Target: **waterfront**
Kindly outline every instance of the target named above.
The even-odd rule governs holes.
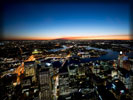
[[[2,90],[1,95],[3,95],[0,100],[5,100],[6,97],[10,98],[6,100],[14,100],[15,97],[17,100],[21,100],[20,98],[24,98],[23,100],[45,100],[43,99],[52,100],[73,100],[77,99],[84,100],[99,100],[99,95],[103,100],[107,100],[107,96],[111,96],[110,100],[122,100],[118,98],[124,95],[131,95],[129,96],[131,99],[132,87],[132,79],[133,79],[132,75],[133,70],[132,66],[133,66],[132,52],[128,53],[128,51],[133,51],[131,50],[120,47],[122,52],[122,53],[117,49],[115,52],[113,45],[112,46],[113,41],[95,41],[91,42],[85,41],[68,41],[62,41],[56,40],[58,41],[19,41],[21,42],[15,41],[2,41],[2,47],[1,68],[1,77],[0,81],[1,81],[0,87]],[[108,45],[106,44],[110,43],[112,47],[102,46],[107,48],[109,49],[96,48],[103,44]],[[115,47],[119,48],[116,41]],[[91,47],[92,44],[95,44],[95,47]],[[123,84],[118,85],[117,81]],[[10,91],[8,92],[7,90],[10,86]],[[132,43],[131,40],[127,45]],[[18,94],[14,94],[14,92],[18,92]],[[16,47],[17,44],[20,47]],[[107,94],[101,94],[105,92]],[[9,54],[5,57],[4,55]],[[49,43],[51,45],[48,47]],[[119,88],[117,90],[114,88]],[[122,41],[125,42],[127,41]]]
[[[86,58],[82,58],[81,61],[84,62],[92,61],[101,60],[116,60],[117,59],[119,54],[120,54],[120,52],[111,50],[112,49],[103,49],[89,46],[84,46],[87,50],[91,50],[91,49],[103,51],[107,52],[107,54],[103,55],[99,56],[101,57],[88,58],[90,57]],[[63,46],[62,48],[54,49],[48,50],[54,52],[55,52],[68,49],[69,48],[71,48],[64,45]],[[125,54],[130,58],[133,58],[133,51],[132,51],[128,53]],[[131,47],[131,49],[132,49],[132,48]]]

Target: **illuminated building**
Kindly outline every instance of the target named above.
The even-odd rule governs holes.
[[[78,72],[77,70],[79,77],[85,77],[85,70],[86,72],[85,67],[86,66],[82,65],[78,67]]]
[[[40,92],[41,96],[40,97],[41,100],[51,100],[51,87],[52,89],[51,83],[51,79],[49,71],[49,68],[44,68],[46,69],[42,69],[39,73],[39,78]]]
[[[123,63],[123,68],[129,71],[131,70],[131,64],[129,60],[124,60]]]
[[[37,81],[36,74],[36,63],[33,61],[29,61],[31,62],[25,62],[25,66],[24,70],[26,70],[24,72],[26,77],[31,76],[32,76],[32,82],[36,82]]]
[[[22,81],[21,79],[22,92],[22,93],[26,93],[28,97],[30,89],[30,88],[32,84],[32,77],[30,75],[29,77],[25,77]]]
[[[113,62],[113,68],[116,69],[117,69],[117,64],[115,59]]]
[[[69,76],[76,76],[77,72],[77,69],[78,65],[76,64],[72,64],[67,67],[68,69]]]
[[[60,73],[59,76],[59,95],[62,96],[66,96],[70,94],[74,89],[72,89],[69,85],[70,82],[68,81],[70,80],[68,76],[68,73],[66,72],[64,73]]]
[[[113,77],[117,77],[118,76],[118,72],[116,70],[112,70],[111,75]]]
[[[118,63],[119,67],[123,68],[124,67],[123,65],[124,63],[122,62],[128,60],[128,57],[121,51],[120,50],[120,55],[118,57]]]
[[[93,63],[90,67],[93,73],[96,73],[94,74],[100,73],[100,65],[98,64]]]
[[[41,54],[43,52],[36,49],[31,53],[34,54]]]

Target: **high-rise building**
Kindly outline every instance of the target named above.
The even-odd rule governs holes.
[[[42,69],[39,73],[39,77],[40,91],[40,100],[51,100],[51,93],[52,95],[51,86],[52,88],[51,84],[51,80],[49,70],[49,68],[44,68],[46,69]]]
[[[67,67],[68,69],[69,76],[76,76],[77,72],[77,69],[78,65],[76,64],[72,64]]]
[[[32,76],[32,80],[33,84],[35,82],[37,82],[36,71],[36,65],[35,61],[31,61],[29,62],[25,62],[24,66],[25,64],[24,73],[26,77],[31,76]]]
[[[127,61],[128,59],[128,58],[121,50],[120,53],[118,57],[118,64],[120,68],[123,68],[123,61]]]
[[[129,60],[124,60],[123,63],[123,68],[129,71],[131,70],[131,64]]]
[[[86,72],[85,66],[81,64],[81,66],[79,66],[77,72],[79,77],[85,77],[85,70]]]

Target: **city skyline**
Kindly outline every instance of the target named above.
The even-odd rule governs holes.
[[[130,12],[129,5],[120,3],[121,4],[115,3],[108,4],[100,3],[80,3],[82,4],[76,3],[59,3],[37,4],[31,4],[25,3],[27,4],[18,4],[8,5],[8,4],[4,6],[4,16],[3,23],[4,21],[3,30],[3,35],[4,39],[18,39],[27,40],[25,39],[34,40],[42,40],[63,39],[69,39],[67,40],[76,39],[111,39],[118,40],[116,39],[125,40],[129,40],[130,38]]]

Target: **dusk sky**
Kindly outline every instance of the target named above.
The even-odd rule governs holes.
[[[113,36],[115,35],[120,37],[121,36],[125,36],[129,35],[130,27],[130,9],[128,4],[123,4],[113,3],[109,4],[109,3],[105,4],[99,3],[60,3],[34,4],[36,3],[31,4],[25,3],[26,4],[9,5],[5,5],[4,12],[4,16],[3,23],[4,21],[3,29],[4,33],[3,34],[5,38],[42,38],[47,39],[77,37],[93,37],[100,36],[98,37],[107,36]]]

